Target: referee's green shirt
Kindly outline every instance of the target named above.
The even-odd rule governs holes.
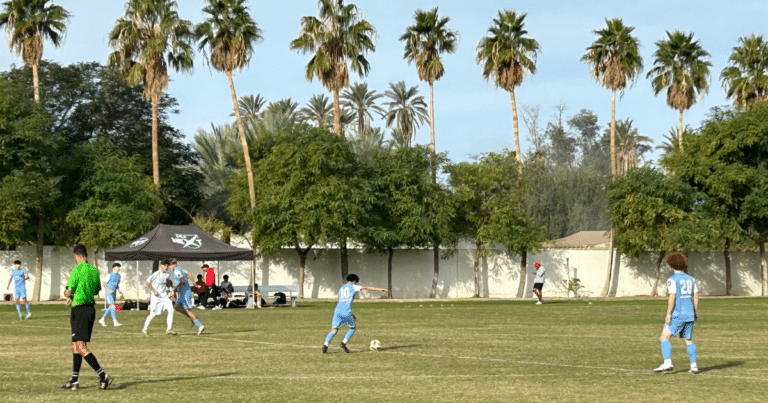
[[[98,270],[87,262],[80,262],[71,272],[66,287],[72,292],[73,296],[72,307],[74,307],[85,304],[95,304],[94,297],[101,289],[100,276]]]

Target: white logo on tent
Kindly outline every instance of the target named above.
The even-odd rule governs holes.
[[[130,247],[136,247],[144,244],[149,241],[149,239],[145,237],[141,237],[143,238],[138,239],[131,243]]]
[[[197,234],[175,234],[174,238],[171,239],[172,242],[179,244],[184,248],[199,249],[202,245],[202,241]]]

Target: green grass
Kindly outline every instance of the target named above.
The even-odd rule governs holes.
[[[195,311],[208,329],[199,337],[182,316],[176,315],[175,328],[181,335],[173,337],[163,335],[165,316],[154,319],[149,339],[139,332],[147,312],[118,312],[121,328],[95,326],[91,348],[107,372],[117,378],[112,390],[98,391],[96,377],[85,362],[81,371],[81,388],[78,392],[58,389],[71,373],[68,309],[60,305],[35,305],[31,320],[19,321],[12,305],[0,306],[0,401],[58,402],[63,401],[151,402],[186,401],[215,402],[274,401],[287,402],[524,402],[765,401],[768,382],[768,301],[762,298],[701,300],[701,317],[695,329],[701,375],[687,374],[688,358],[682,341],[673,338],[674,373],[656,374],[650,370],[661,363],[658,340],[666,303],[664,299],[644,300],[551,301],[538,307],[530,301],[472,300],[355,302],[359,330],[349,345],[354,354],[345,354],[337,347],[345,328],[336,336],[326,356],[319,349],[329,329],[333,302],[304,301],[295,309]],[[384,349],[378,353],[366,350],[371,339],[380,339]]]

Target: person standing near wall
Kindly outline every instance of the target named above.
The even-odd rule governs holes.
[[[107,327],[105,320],[108,314],[110,313],[115,327],[123,326],[116,320],[116,299],[121,277],[119,273],[121,269],[121,264],[117,262],[113,264],[113,272],[109,274],[107,281],[101,283],[105,289],[105,297],[108,307],[104,314],[98,322],[104,327]],[[121,295],[122,291],[120,291]]]
[[[7,287],[9,290],[11,282],[14,282],[14,293],[13,297],[15,302],[15,305],[19,318],[29,319],[32,315],[30,308],[30,305],[27,299],[25,282],[29,279],[29,276],[26,269],[21,269],[21,260],[16,260],[14,263],[14,267],[11,271],[11,275]],[[23,300],[27,313],[26,317],[23,317],[20,306],[20,300]]]
[[[534,280],[533,291],[534,295],[538,298],[537,305],[539,305],[543,303],[542,295],[542,291],[545,277],[545,270],[543,266],[538,262],[534,263],[535,272],[535,276]]]

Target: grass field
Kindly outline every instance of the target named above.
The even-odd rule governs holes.
[[[672,339],[675,371],[658,375],[650,370],[661,363],[658,339],[665,308],[665,299],[638,300],[549,301],[540,307],[529,301],[473,300],[356,302],[353,308],[358,318],[358,332],[349,344],[354,353],[345,355],[338,347],[345,329],[334,339],[328,354],[321,354],[320,347],[329,328],[334,302],[322,301],[300,301],[297,308],[243,309],[197,311],[207,330],[199,337],[184,318],[177,314],[174,327],[180,336],[164,336],[165,317],[156,318],[151,325],[152,337],[146,337],[139,332],[147,312],[117,312],[124,327],[101,327],[97,322],[90,347],[108,373],[117,378],[110,391],[98,390],[96,376],[84,361],[81,373],[81,390],[73,391],[59,389],[71,374],[68,311],[63,305],[35,305],[32,319],[20,322],[12,305],[0,306],[0,402],[77,402],[81,401],[132,402],[248,402],[252,401],[311,402],[639,402],[643,401],[756,402],[768,399],[768,300],[762,298],[736,299],[703,299],[695,331],[701,374],[687,374],[688,360],[682,340]],[[371,339],[379,339],[384,347],[379,353],[366,350]]]

